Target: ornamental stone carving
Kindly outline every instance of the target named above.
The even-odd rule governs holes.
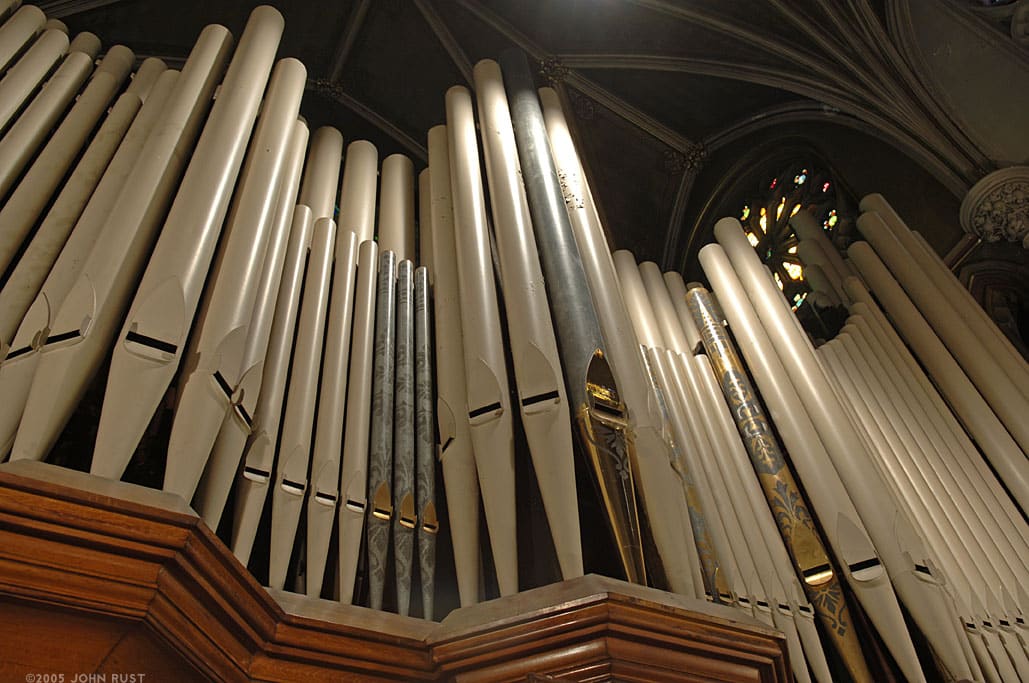
[[[965,231],[977,235],[987,242],[1011,241],[1020,243],[1029,250],[1029,166],[1014,166],[993,172],[981,179],[966,195],[961,205],[960,220]]]

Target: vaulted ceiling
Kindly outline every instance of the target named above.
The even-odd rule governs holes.
[[[903,12],[881,0],[773,0],[748,2],[705,0],[273,0],[287,21],[279,55],[299,57],[308,68],[309,88],[302,111],[312,126],[335,124],[348,140],[370,138],[384,155],[402,151],[424,165],[427,129],[444,121],[444,91],[453,84],[469,84],[472,65],[515,44],[540,64],[539,81],[557,86],[572,111],[582,152],[614,247],[631,248],[639,257],[688,271],[696,249],[708,240],[706,222],[727,173],[741,173],[738,161],[788,144],[833,169],[853,197],[880,190],[904,208],[917,206],[936,247],[943,252],[960,236],[956,210],[962,194],[989,163],[939,108],[926,84],[918,79],[890,30],[903,22]],[[61,17],[73,31],[92,30],[108,45],[124,43],[139,55],[164,57],[171,65],[181,64],[203,25],[220,22],[238,34],[255,2],[248,0],[58,0],[40,3],[49,15]]]

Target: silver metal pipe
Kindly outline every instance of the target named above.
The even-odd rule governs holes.
[[[422,614],[424,619],[432,620],[434,616],[434,603],[436,556],[436,536],[440,527],[436,511],[435,478],[435,427],[433,405],[434,390],[433,383],[432,326],[430,288],[427,268],[423,266],[414,271],[415,415],[415,472],[416,510],[418,522],[417,533],[417,546],[421,582]]]

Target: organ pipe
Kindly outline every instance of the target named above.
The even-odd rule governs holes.
[[[907,681],[934,680],[918,643],[927,643],[947,677],[1003,683],[1029,679],[1025,639],[1029,561],[1026,364],[951,273],[879,194],[865,197],[848,263],[810,213],[790,217],[812,300],[845,307],[848,319],[833,339],[812,341],[735,221],[721,220],[698,257],[709,289],[610,247],[556,91],[536,86],[522,54],[477,63],[472,85],[437,94],[448,124],[428,130],[428,169],[400,154],[383,158],[367,139],[343,144],[344,131],[324,126],[310,135],[301,115],[307,71],[297,59],[277,59],[285,22],[269,6],[255,9],[233,54],[228,30],[214,25],[202,30],[180,73],[150,57],[135,70],[129,48],[112,46],[96,65],[97,37],[85,33],[69,41],[64,26],[15,1],[0,6],[0,350],[0,454],[43,460],[108,357],[112,358],[90,472],[121,478],[142,440],[167,426],[163,487],[187,500],[269,587],[435,619],[455,600],[464,605],[531,586],[525,565],[565,579],[590,571],[579,515],[584,497],[598,495],[621,570],[629,580],[714,602],[783,632],[796,680],[830,682],[841,659],[852,680],[878,680],[879,666],[859,638],[873,628]],[[538,560],[518,524],[525,495],[516,443],[531,457],[554,550],[553,566]],[[600,491],[577,488],[575,454],[583,458]],[[483,572],[488,547],[498,584]]]

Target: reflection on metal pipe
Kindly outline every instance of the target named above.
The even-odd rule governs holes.
[[[646,578],[634,486],[638,464],[625,405],[607,360],[598,320],[571,227],[550,151],[545,125],[525,55],[516,51],[508,51],[501,58],[521,168],[559,344],[560,355],[581,444],[591,461],[626,576],[632,582],[645,584]]]

